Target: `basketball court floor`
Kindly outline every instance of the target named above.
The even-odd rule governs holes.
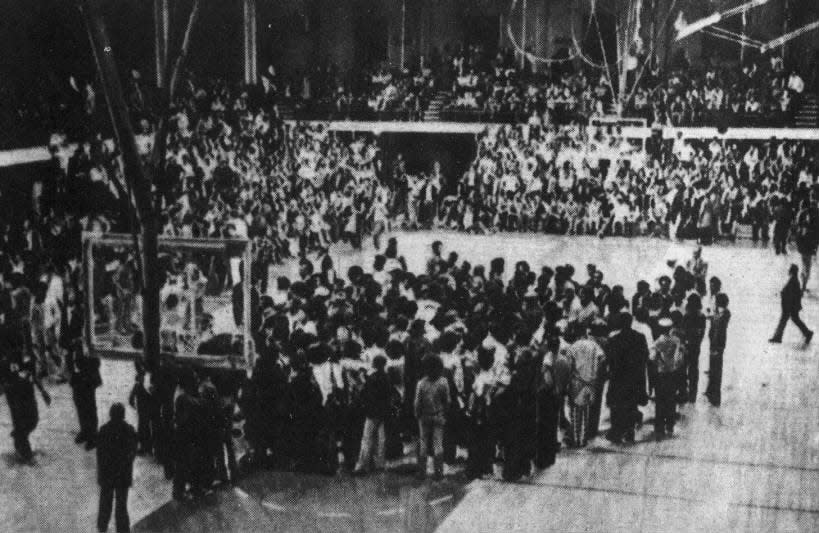
[[[782,345],[767,344],[779,315],[779,293],[790,263],[799,261],[796,253],[777,258],[772,251],[740,244],[706,247],[703,256],[710,263],[709,275],[719,275],[731,300],[732,315],[725,358],[722,408],[713,408],[702,398],[684,408],[674,438],[657,443],[649,439],[650,424],[642,429],[635,445],[616,447],[599,437],[584,450],[560,452],[556,465],[518,484],[481,480],[462,487],[453,482],[417,483],[408,476],[389,474],[359,480],[262,473],[240,483],[236,489],[219,492],[210,503],[189,509],[170,502],[170,487],[152,461],[138,459],[130,502],[132,521],[138,531],[257,530],[286,531],[647,531],[819,531],[819,354],[815,344],[805,347],[796,328],[787,327]],[[94,526],[97,493],[94,455],[73,445],[75,418],[68,387],[54,387],[55,401],[49,409],[41,405],[41,424],[33,436],[38,466],[24,466],[14,463],[6,403],[0,401],[0,458],[0,528],[5,531],[86,531]],[[453,250],[473,264],[487,264],[494,257],[504,257],[509,271],[517,260],[526,260],[536,270],[543,265],[574,264],[580,280],[585,280],[585,264],[593,263],[604,272],[606,284],[622,284],[629,296],[640,278],[652,282],[666,270],[666,259],[686,260],[693,247],[661,240],[513,235],[471,236],[453,233],[421,232],[398,235],[399,250],[413,270],[423,270],[431,241],[443,240],[445,254]],[[133,377],[133,366],[120,360],[103,362],[104,387],[98,399],[101,421],[113,401],[126,401]],[[353,264],[370,265],[374,253],[370,248],[356,254],[341,246],[330,252],[341,275]],[[804,300],[803,320],[812,328],[819,328],[819,281],[813,280]],[[707,348],[703,346],[701,391],[707,382]],[[653,417],[653,403],[643,409],[647,418]],[[608,413],[604,408],[602,426],[608,427]]]

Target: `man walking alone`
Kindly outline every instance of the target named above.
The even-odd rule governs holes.
[[[799,279],[799,267],[795,264],[791,264],[789,271],[789,279],[785,286],[781,292],[781,316],[775,332],[769,342],[774,343],[781,343],[784,330],[789,318],[799,328],[805,338],[805,344],[809,343],[812,339],[814,332],[807,328],[799,316],[801,309],[802,288]]]

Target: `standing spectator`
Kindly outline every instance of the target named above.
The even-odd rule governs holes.
[[[686,264],[686,269],[694,276],[696,291],[702,296],[704,296],[706,292],[706,283],[708,268],[708,263],[702,259],[702,246],[697,246],[694,251],[691,259]]]
[[[66,306],[65,311],[62,315],[62,324],[59,330],[61,335],[60,344],[64,351],[65,357],[65,365],[69,375],[69,379],[80,426],[80,431],[74,441],[78,444],[85,443],[87,451],[94,448],[98,425],[98,419],[96,399],[96,390],[102,383],[100,372],[100,359],[84,354],[82,340],[84,321],[84,316],[75,291],[69,288],[66,292]]]
[[[293,457],[295,470],[299,472],[314,473],[320,471],[319,457],[321,452],[319,448],[319,438],[323,416],[322,396],[321,390],[316,382],[308,362],[302,352],[297,352],[291,360],[293,374],[291,378],[289,391],[290,395],[289,402],[291,411],[289,425],[291,432],[291,456]]]
[[[127,335],[131,333],[131,324],[133,308],[135,281],[135,273],[133,267],[134,258],[130,252],[124,255],[113,276],[113,281],[116,297],[115,308],[116,317],[115,324],[116,330],[120,333]]]
[[[537,391],[541,375],[541,361],[528,349],[522,349],[525,345],[516,340],[517,348],[514,363],[514,367],[508,390],[508,399],[510,406],[509,418],[505,426],[505,434],[503,438],[503,445],[504,462],[502,472],[503,479],[507,481],[515,481],[530,474],[531,464],[537,453]]]
[[[34,387],[39,389],[47,406],[51,400],[36,375],[36,362],[24,350],[24,341],[21,328],[13,323],[6,322],[6,314],[0,311],[0,372],[0,382],[4,387],[12,423],[12,436],[16,452],[22,461],[29,463],[33,460],[33,452],[30,445],[29,436],[36,428],[39,420],[39,415]]]
[[[110,409],[110,421],[100,427],[97,452],[97,473],[100,495],[97,527],[99,532],[103,533],[107,531],[112,511],[113,501],[116,496],[115,524],[117,533],[127,532],[131,529],[127,508],[128,490],[132,483],[133,462],[136,454],[137,442],[136,430],[125,421],[125,407],[120,403],[114,403]]]
[[[203,407],[197,395],[197,384],[194,372],[190,369],[180,377],[179,385],[181,392],[174,401],[173,417],[173,444],[174,448],[172,452],[175,456],[175,463],[172,494],[174,499],[182,500],[189,496],[198,497],[203,492],[201,471],[206,457],[204,446],[205,442],[201,424]]]
[[[233,437],[233,417],[236,406],[234,393],[222,397],[220,405],[221,414],[217,420],[220,437],[219,451],[217,455],[216,468],[217,481],[223,484],[229,482],[235,485],[238,479],[238,469]],[[223,458],[222,453],[226,458],[226,462]]]
[[[146,384],[147,379],[146,372],[140,359],[135,362],[136,369],[135,382],[130,394],[128,402],[131,407],[136,409],[137,413],[137,423],[138,447],[137,454],[154,453],[154,439],[157,437],[156,430],[153,426],[155,406],[156,401],[153,393]]]
[[[607,401],[611,414],[611,428],[605,438],[614,443],[619,443],[624,439],[629,442],[634,442],[637,405],[645,405],[648,399],[646,389],[646,364],[649,356],[647,340],[644,334],[632,329],[632,316],[627,313],[620,313],[612,317],[611,324],[613,333],[606,346],[606,354],[609,371],[609,386],[607,394]]]
[[[96,389],[102,385],[100,370],[100,360],[92,356],[83,354],[81,349],[75,353],[75,359],[71,371],[70,384],[72,388],[73,397],[80,425],[80,431],[75,440],[79,444],[85,442],[85,450],[92,450],[96,445],[98,419],[96,399]]]
[[[492,377],[492,368],[494,364],[494,351],[480,346],[477,352],[478,372],[474,380],[468,406],[468,411],[471,427],[466,474],[471,480],[492,473],[492,464],[494,448],[492,434],[489,423],[488,412],[491,401],[491,396],[494,385]]]
[[[774,222],[773,241],[775,254],[787,255],[787,242],[793,220],[793,213],[789,201],[783,198],[781,199],[773,198],[771,202]]]
[[[416,319],[411,324],[408,337],[404,342],[405,350],[404,363],[405,417],[408,422],[407,426],[415,425],[413,418],[417,384],[422,376],[422,361],[432,352],[432,346],[424,335],[426,326],[426,322],[422,319]],[[407,433],[414,434],[418,427],[416,424],[415,428],[405,427]]]
[[[728,309],[729,299],[727,295],[719,292],[716,296],[716,309],[711,321],[711,327],[709,331],[710,348],[709,367],[709,379],[705,395],[713,406],[717,407],[721,406],[721,386],[723,362],[723,355],[727,339],[727,329],[731,316],[730,310]]]
[[[353,473],[359,475],[366,473],[372,465],[375,470],[382,470],[385,464],[386,442],[385,423],[390,414],[390,402],[392,394],[392,386],[385,370],[387,359],[382,355],[376,355],[372,362],[374,372],[367,377],[361,394],[361,398],[365,419],[359,457]],[[373,448],[375,448],[375,455],[373,458]]]
[[[715,194],[709,193],[702,201],[699,210],[699,214],[697,220],[698,237],[700,244],[707,245],[711,244],[714,236],[715,207]]]
[[[701,297],[696,293],[692,293],[688,297],[681,325],[682,340],[685,352],[685,358],[683,374],[679,397],[685,402],[695,403],[698,389],[699,371],[699,361],[702,341],[705,335],[706,319],[702,311]]]
[[[224,469],[223,434],[224,423],[222,419],[223,414],[217,390],[209,376],[205,375],[199,384],[198,393],[201,404],[200,408],[204,427],[200,429],[202,433],[203,455],[201,468],[203,485],[206,489],[212,487],[218,472]]]
[[[656,364],[655,393],[655,401],[656,405],[654,426],[655,430],[655,439],[660,440],[666,436],[672,434],[676,420],[676,409],[675,396],[677,388],[678,371],[683,366],[683,347],[680,339],[672,330],[674,323],[671,318],[666,317],[658,320],[657,325],[659,335],[654,343],[650,358]]]
[[[419,427],[418,460],[418,477],[422,479],[426,476],[427,458],[431,450],[434,460],[434,475],[436,480],[441,479],[443,472],[443,441],[445,421],[445,415],[449,408],[450,396],[449,384],[443,373],[443,361],[436,355],[429,355],[424,360],[424,376],[418,383],[416,390],[414,404],[414,411]],[[430,450],[430,439],[433,443]]]
[[[554,464],[556,455],[560,447],[558,439],[558,428],[572,371],[572,363],[568,358],[565,350],[560,350],[560,340],[557,330],[552,329],[546,333],[545,351],[542,363],[542,378],[538,395],[538,419],[537,448],[535,458],[535,465],[539,468],[546,468]]]
[[[813,336],[814,332],[808,329],[799,316],[802,307],[801,302],[802,294],[802,290],[798,276],[799,270],[797,264],[791,264],[789,271],[789,276],[788,281],[781,292],[781,316],[775,332],[769,342],[774,343],[781,343],[784,329],[789,319],[798,327],[804,336],[806,344],[810,342]]]
[[[570,326],[565,338],[570,344],[567,350],[569,358],[573,361],[573,371],[570,388],[571,422],[571,432],[568,440],[573,447],[584,447],[597,429],[591,426],[590,412],[595,400],[595,394],[604,369],[605,355],[601,347],[586,334],[586,329],[579,326]]]
[[[53,265],[50,265],[47,269],[45,277],[46,289],[44,303],[44,319],[46,350],[50,355],[54,368],[50,374],[55,375],[61,367],[65,368],[65,363],[59,354],[60,327],[61,329],[64,297],[64,291],[62,279]]]
[[[804,292],[807,288],[807,284],[809,279],[812,266],[813,258],[816,254],[817,248],[819,244],[819,231],[817,231],[817,224],[819,224],[819,210],[817,210],[816,202],[805,199],[797,216],[794,234],[796,246],[802,260],[801,286]]]

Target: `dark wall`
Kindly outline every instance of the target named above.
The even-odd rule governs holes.
[[[447,192],[455,190],[457,182],[468,168],[475,156],[476,151],[475,136],[470,134],[430,134],[408,133],[385,133],[380,136],[379,141],[385,161],[389,166],[399,153],[403,154],[409,173],[427,172],[431,171],[434,161],[440,161],[442,172],[447,179]]]
[[[48,175],[50,163],[33,163],[24,165],[18,165],[0,168],[0,220],[20,221],[31,212],[31,199],[32,185],[37,179]]]

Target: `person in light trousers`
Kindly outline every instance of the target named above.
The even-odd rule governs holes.
[[[419,427],[418,466],[417,477],[422,478],[426,477],[427,459],[431,450],[434,460],[435,480],[441,479],[443,472],[443,439],[445,423],[445,414],[449,408],[450,396],[449,386],[446,378],[443,374],[443,361],[436,355],[429,355],[423,360],[424,376],[417,385],[414,403],[414,411]],[[430,439],[432,444],[430,451]]]
[[[373,373],[368,376],[362,391],[362,403],[365,416],[365,420],[358,461],[353,472],[356,475],[362,475],[372,468],[376,470],[383,470],[385,463],[385,457],[386,445],[385,422],[390,415],[390,401],[393,387],[385,370],[387,359],[382,355],[378,355],[373,358]]]

